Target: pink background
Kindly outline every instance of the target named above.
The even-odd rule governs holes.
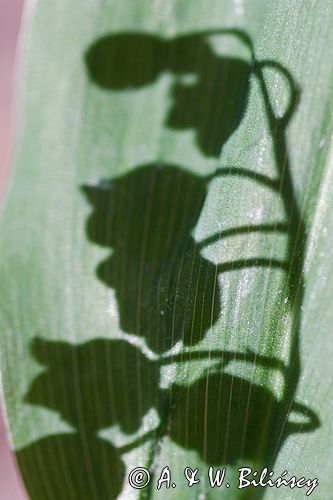
[[[13,125],[13,109],[12,102],[14,67],[15,51],[18,32],[22,8],[23,0],[1,0],[0,7],[0,194],[2,197],[8,172],[10,151]],[[0,411],[0,500],[26,500],[26,496],[15,466],[14,460],[10,451],[6,435],[3,418]]]

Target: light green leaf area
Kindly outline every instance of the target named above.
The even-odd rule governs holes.
[[[328,0],[243,0],[105,0],[28,2],[21,45],[20,97],[15,160],[1,223],[1,356],[2,382],[11,439],[30,499],[95,499],[168,498],[173,499],[304,498],[311,485],[237,489],[239,467],[251,467],[258,477],[264,466],[274,471],[273,480],[288,469],[287,477],[319,479],[311,498],[332,499],[332,303],[333,293],[332,256],[332,108],[333,4]],[[152,481],[143,489],[135,489],[128,479],[135,466],[149,469]],[[207,467],[227,468],[223,486],[211,488]],[[188,487],[184,468],[198,469],[198,483]],[[166,465],[171,473],[170,489],[164,481],[158,491],[157,481]]]

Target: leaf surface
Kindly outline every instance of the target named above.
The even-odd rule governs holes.
[[[288,477],[319,479],[312,498],[330,498],[332,484],[330,473],[332,430],[331,370],[332,276],[332,101],[332,2],[212,0],[180,1],[62,1],[28,3],[21,56],[19,129],[14,167],[1,224],[1,351],[2,381],[10,434],[30,499],[187,498],[303,498],[308,488],[237,488],[240,467],[275,470],[273,479],[288,469]],[[152,478],[146,489],[134,489],[127,477],[136,466],[148,468]],[[226,480],[221,488],[209,486],[208,467],[226,467]],[[168,465],[175,487],[157,486],[162,469]],[[188,488],[184,468],[199,469],[200,483]]]

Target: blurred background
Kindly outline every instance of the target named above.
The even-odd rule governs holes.
[[[16,47],[22,11],[23,0],[1,0],[0,5],[0,190],[1,202],[3,197],[6,180],[8,175],[10,159],[10,154],[13,136],[14,118],[14,104],[13,99],[14,91],[14,72]],[[2,408],[0,408],[0,496],[1,500],[25,500],[26,496],[17,473],[14,460],[10,450],[6,434]]]

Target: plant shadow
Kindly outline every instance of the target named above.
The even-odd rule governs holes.
[[[92,186],[83,186],[82,190],[92,209],[86,228],[88,240],[113,251],[97,268],[97,278],[115,293],[121,330],[139,341],[135,346],[125,339],[96,339],[79,345],[36,338],[31,346],[33,358],[46,368],[33,382],[25,398],[25,402],[55,411],[74,429],[72,433],[48,436],[17,452],[23,476],[30,476],[31,498],[48,498],[51,490],[53,498],[96,499],[116,498],[123,488],[125,477],[123,455],[148,443],[150,452],[145,464],[149,469],[158,456],[161,440],[166,437],[183,448],[196,451],[201,460],[210,465],[249,463],[272,467],[282,445],[291,434],[309,432],[319,427],[319,419],[313,410],[295,400],[300,374],[299,336],[304,284],[303,270],[306,230],[294,192],[285,133],[286,127],[297,103],[299,92],[287,70],[273,61],[247,61],[216,55],[208,42],[209,31],[166,39],[143,33],[123,33],[110,35],[95,42],[86,53],[85,60],[90,77],[100,86],[112,91],[122,91],[129,87],[138,89],[152,83],[165,71],[175,76],[175,82],[171,89],[172,102],[165,125],[175,130],[192,129],[196,131],[196,144],[205,157],[219,157],[223,145],[240,124],[246,108],[250,75],[256,76],[261,89],[274,146],[277,179],[233,166],[202,177],[192,173],[183,166],[160,162],[137,166],[132,172]],[[293,332],[288,366],[273,357],[254,352],[206,351],[193,349],[216,325],[220,317],[223,291],[219,277],[224,272],[256,266],[282,269],[286,274],[286,285]],[[205,203],[210,182],[220,176],[237,176],[257,183],[280,196],[288,222],[265,223],[229,229],[210,237],[200,245],[194,240],[193,233]],[[282,262],[267,255],[214,264],[201,255],[202,246],[238,234],[283,232],[288,242],[287,258]],[[284,380],[283,394],[279,399],[269,388],[224,371],[234,361],[281,372]],[[290,102],[283,117],[277,119],[271,105],[263,71],[264,66],[279,71],[286,79],[290,88]],[[201,361],[212,363],[197,380],[184,386],[172,381],[167,389],[161,386],[161,369],[166,366]],[[102,430],[116,426],[128,439],[126,445],[112,444],[98,435]],[[158,424],[151,430],[142,432],[144,419],[151,410],[156,413]],[[218,30],[236,36],[249,46],[247,34],[235,30]],[[31,470],[43,470],[42,477],[31,481]],[[151,356],[141,347],[145,343]],[[147,488],[147,498],[153,492]]]
[[[148,33],[129,32],[112,34],[99,40],[90,47],[86,54],[87,71],[93,81],[102,88],[118,91],[129,89],[139,89],[156,81],[162,73],[171,73],[175,81],[172,86],[171,95],[172,104],[166,119],[166,126],[175,130],[192,129],[196,131],[197,144],[205,156],[219,156],[223,145],[238,126],[245,111],[251,67],[247,61],[240,58],[221,57],[212,50],[204,33],[179,36],[171,39],[164,39]]]
[[[276,416],[285,403],[278,400],[270,389],[224,372],[229,362],[256,363],[264,367],[285,372],[286,367],[278,360],[250,352],[244,353],[221,351],[198,351],[166,356],[150,360],[136,347],[123,340],[96,339],[79,345],[36,338],[32,345],[32,355],[45,369],[34,381],[25,397],[25,402],[57,412],[64,421],[74,428],[72,432],[48,436],[17,452],[17,457],[24,477],[29,477],[29,493],[31,498],[42,499],[46,498],[105,499],[117,498],[124,486],[125,472],[124,455],[148,442],[154,455],[162,437],[166,437],[183,448],[197,452],[201,460],[210,465],[231,465],[255,463],[269,464],[275,443],[271,441],[272,428],[277,425]],[[160,369],[172,363],[203,360],[208,356],[217,363],[190,385],[172,384],[167,390],[159,387]],[[298,416],[297,422],[287,419],[279,445],[292,434],[310,432],[319,426],[318,418],[312,410],[297,402],[293,402],[290,412]],[[128,438],[125,445],[112,444],[99,436],[99,432],[114,425]],[[143,420],[150,410],[156,411],[159,421],[154,429],[143,433]],[[30,472],[39,470],[39,477]]]

